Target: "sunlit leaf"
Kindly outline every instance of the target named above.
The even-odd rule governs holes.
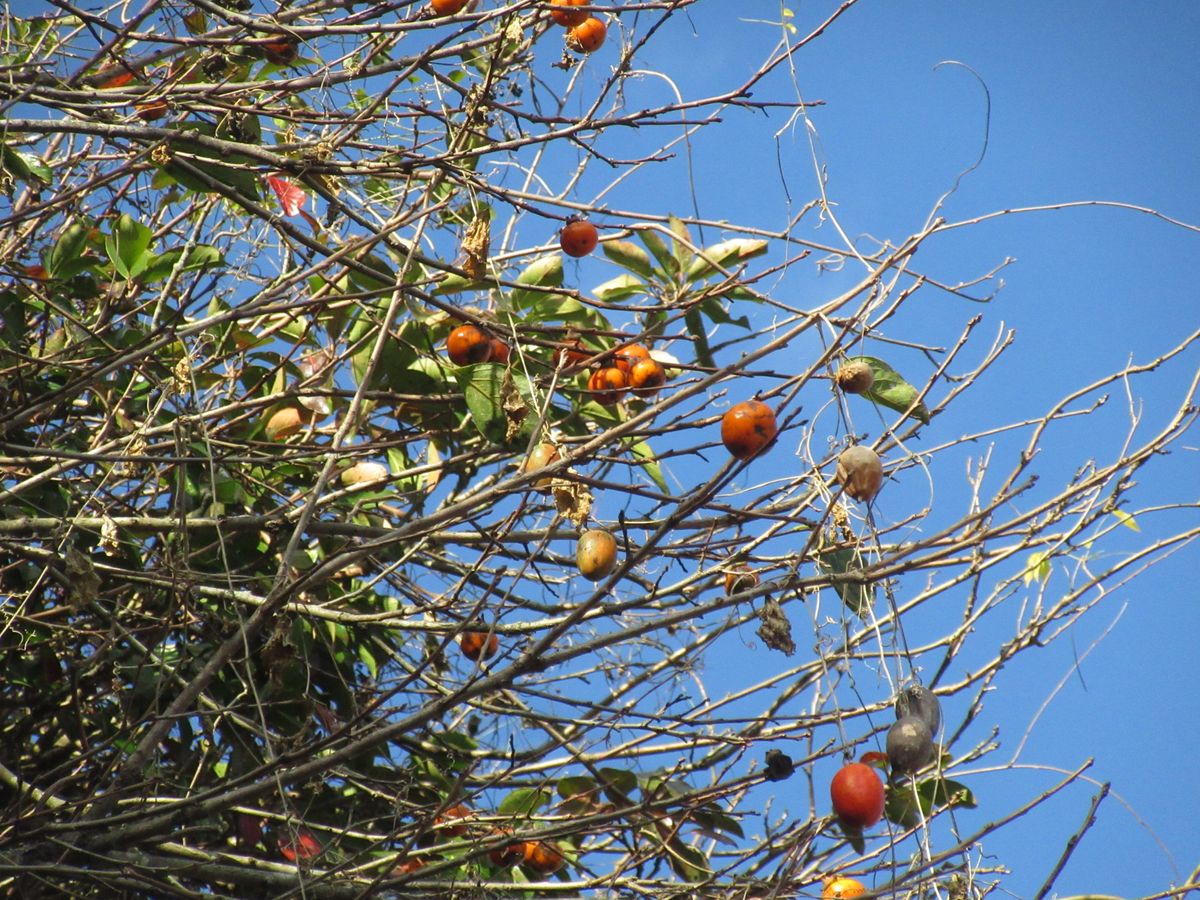
[[[1135,519],[1132,515],[1122,510],[1113,510],[1113,514],[1121,524],[1135,532],[1140,532],[1140,528]]]
[[[641,440],[632,440],[626,443],[632,454],[639,462],[642,468],[659,489],[666,493],[668,489],[656,456],[648,444]]]
[[[623,240],[602,242],[601,248],[607,258],[646,280],[653,280],[658,273],[649,255],[634,243]]]
[[[639,238],[657,262],[662,271],[672,276],[678,275],[680,269],[679,264],[666,243],[658,233],[648,229],[637,231]]]
[[[916,388],[906,381],[888,364],[882,360],[867,356],[852,357],[847,362],[861,361],[870,366],[874,377],[872,387],[860,395],[865,398],[898,412],[906,412],[926,425],[930,422],[930,415],[924,403],[917,400],[919,393]]]
[[[497,811],[500,815],[516,817],[529,817],[550,803],[554,797],[550,791],[540,788],[519,788],[510,792],[499,804]]]
[[[1035,581],[1043,581],[1049,576],[1051,569],[1049,554],[1041,551],[1035,551],[1028,555],[1023,576],[1024,586],[1028,586]]]
[[[639,279],[631,275],[623,273],[607,281],[592,290],[596,298],[604,302],[618,302],[645,293],[646,285]]]
[[[765,254],[768,248],[767,240],[738,238],[729,240],[704,248],[687,269],[685,276],[688,281],[699,281],[720,273],[720,268],[726,269],[740,265],[744,261]]]
[[[525,268],[515,279],[518,284],[541,287],[561,287],[563,283],[563,258],[561,254],[552,254],[537,259]],[[511,292],[510,300],[518,308],[524,307],[538,299],[546,296],[546,292],[516,289]]]

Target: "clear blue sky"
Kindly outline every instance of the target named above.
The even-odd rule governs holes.
[[[826,102],[811,113],[828,173],[828,192],[848,233],[898,240],[920,227],[936,200],[978,155],[984,127],[984,93],[969,72],[934,64],[955,59],[974,67],[992,92],[988,155],[945,208],[951,220],[1008,208],[1062,201],[1112,200],[1153,207],[1170,216],[1200,224],[1200,5],[1193,3],[975,3],[889,0],[861,3],[795,58],[795,81],[804,98]],[[1195,594],[1196,549],[1193,545],[1107,599],[1066,639],[1043,651],[1022,655],[998,683],[999,690],[959,750],[998,726],[1003,749],[992,760],[1007,760],[1045,697],[1107,627],[1114,626],[1040,717],[1019,760],[1030,766],[1069,769],[1094,756],[1093,778],[1112,782],[1114,792],[1054,887],[1059,897],[1086,892],[1139,897],[1182,881],[1200,861],[1199,791],[1192,761],[1200,736],[1197,639],[1200,611]],[[938,430],[967,429],[983,415],[1002,422],[1042,413],[1059,397],[1132,359],[1145,363],[1200,325],[1195,288],[1200,236],[1131,212],[1094,208],[1009,217],[932,243],[920,253],[921,268],[951,279],[975,277],[1011,255],[1003,291],[992,305],[976,307],[933,295],[892,331],[936,344],[954,339],[967,316],[981,312],[988,335],[1003,325],[1018,330],[1018,346],[972,397],[963,413],[936,421]],[[773,141],[786,116],[729,111],[725,123],[695,140],[690,174],[681,158],[634,179],[607,199],[614,207],[691,213],[688,178],[694,179],[700,216],[777,228],[814,193],[813,168],[802,124]],[[670,72],[689,96],[726,89],[762,61],[779,30],[750,20],[779,20],[781,5],[764,0],[736,5],[745,23],[730,26],[731,3],[692,6],[634,66]],[[1004,883],[1015,896],[1033,896],[1083,817],[1095,787],[1081,784],[987,842],[981,865],[1003,863],[1015,873]],[[1105,460],[1118,450],[1126,400],[1116,392],[1113,412],[1049,438],[1044,474],[1060,477],[1092,454]],[[972,779],[982,805],[959,819],[968,833],[1055,783],[1056,769],[1032,768]],[[1197,501],[1200,474],[1193,448],[1149,469],[1142,478],[1143,502]],[[772,289],[795,305],[832,295],[843,282],[837,275],[817,279],[802,265]],[[1143,399],[1151,423],[1176,398],[1198,366],[1194,351]],[[880,516],[897,518],[926,499],[923,486],[881,497]],[[1146,517],[1141,535],[1115,535],[1110,551],[1133,548],[1185,516]],[[792,6],[802,34],[838,5],[815,1]],[[755,100],[794,96],[783,68],[755,92]],[[612,273],[600,260],[585,262],[578,283],[594,285]],[[648,77],[645,96],[669,97],[667,85]],[[710,687],[720,688],[721,671],[710,662]],[[807,235],[836,244],[829,227]],[[745,660],[729,659],[730,676]],[[951,699],[949,718],[963,714]]]

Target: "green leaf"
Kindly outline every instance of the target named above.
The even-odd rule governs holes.
[[[190,122],[184,128],[179,130],[179,139],[176,143],[177,155],[161,167],[161,171],[187,189],[200,193],[212,193],[217,191],[193,172],[193,168],[217,183],[233,188],[242,195],[250,199],[258,199],[260,195],[258,177],[254,167],[258,162],[242,154],[234,153],[219,154],[215,151],[187,142],[187,136],[189,132],[218,137],[218,130],[208,123]],[[230,139],[227,130],[219,135],[223,139]]]
[[[713,322],[719,324],[731,324],[748,330],[750,326],[748,317],[744,316],[735,319],[730,316],[720,298],[714,296],[706,298],[698,304],[699,309]]]
[[[635,244],[629,241],[619,240],[602,242],[601,247],[606,257],[610,260],[647,280],[654,280],[658,273],[649,255]]]
[[[378,667],[375,658],[365,644],[359,644],[358,651],[360,660],[366,667],[371,678],[374,679],[377,677]]]
[[[594,793],[597,789],[597,783],[593,778],[586,776],[568,776],[559,780],[556,785],[556,790],[560,798],[567,799],[584,794]]]
[[[395,272],[389,264],[377,254],[366,252],[360,252],[356,258],[357,265],[347,266],[347,271],[350,281],[362,292],[378,292],[392,289],[396,284],[396,277]],[[378,276],[367,274],[360,270],[360,266],[369,270]]]
[[[509,374],[505,367],[487,363],[460,367],[456,375],[475,426],[483,437],[495,444],[502,445],[509,443],[508,434],[508,415],[504,407],[505,379],[510,376],[513,384],[528,408],[534,408],[532,389],[527,379],[523,374],[515,372]],[[532,433],[536,416],[526,414],[514,436],[518,440],[527,440]]]
[[[149,228],[136,221],[128,214],[122,214],[118,219],[113,231],[105,237],[105,245],[108,256],[118,273],[128,279],[136,278],[144,271],[151,258],[147,251],[153,235]]]
[[[884,361],[870,356],[861,356],[848,359],[847,363],[860,361],[869,365],[874,376],[874,381],[871,389],[862,393],[863,397],[898,412],[905,412],[925,424],[929,424],[930,418],[929,412],[923,402],[917,402],[919,392]]]
[[[515,280],[518,284],[542,287],[561,287],[563,283],[563,258],[561,254],[552,254],[535,260],[520,273]],[[509,300],[518,308],[524,307],[536,300],[546,296],[546,292],[514,289]]]
[[[715,362],[709,345],[706,331],[699,311],[693,307],[686,312],[684,316],[685,325],[694,339],[694,345],[697,362],[702,366],[715,367]]]
[[[663,844],[672,869],[679,877],[689,882],[702,882],[713,875],[707,856],[697,848],[685,844],[676,838]]]
[[[911,783],[901,782],[891,786],[888,790],[885,808],[885,814],[888,820],[904,827],[915,827],[923,818],[927,818],[936,807],[959,806],[972,809],[976,808],[977,802],[969,788],[959,782],[934,776],[918,783],[914,789]]]
[[[17,150],[6,144],[0,144],[0,168],[6,171],[14,178],[28,183],[37,182],[48,185],[52,180],[52,171],[35,156]]]
[[[621,804],[628,802],[629,796],[636,791],[638,784],[637,776],[631,771],[606,767],[599,770],[599,774],[603,778],[605,793],[612,803]]]
[[[841,581],[832,585],[845,604],[853,613],[861,618],[866,619],[873,606],[875,598],[875,588],[873,583],[862,584],[853,582]],[[858,554],[853,548],[828,548],[819,552],[816,561],[818,567],[822,572],[833,575],[844,575],[860,568]]]
[[[651,479],[663,492],[667,493],[668,489],[662,474],[660,466],[654,453],[645,441],[637,440],[630,440],[626,443],[634,457],[639,460],[642,468]]]
[[[549,791],[541,788],[519,788],[509,793],[500,803],[497,811],[501,815],[516,817],[529,817],[551,802],[553,797]]]
[[[68,226],[59,237],[46,256],[45,262],[47,271],[52,278],[70,278],[88,265],[79,266],[80,262],[87,245],[88,228],[78,221]],[[95,263],[93,258],[89,263]]]
[[[139,280],[146,284],[151,284],[168,276],[174,269],[183,252],[183,248],[173,248],[160,254],[152,255],[140,275]],[[199,245],[191,251],[182,266],[182,271],[193,271],[222,264],[224,260],[218,248],[207,245]]]
[[[752,258],[765,254],[768,248],[768,241],[758,239],[739,239],[729,240],[704,248],[687,269],[685,276],[688,281],[700,281],[720,273],[718,267],[728,269]]]
[[[560,321],[578,323],[600,330],[608,330],[608,324],[599,313],[574,298],[553,294],[539,294],[524,309],[526,319],[533,322],[548,321]]]
[[[647,292],[645,283],[631,275],[623,273],[593,289],[593,294],[600,300],[604,302],[618,302]]]
[[[1024,584],[1027,588],[1033,581],[1044,581],[1049,575],[1051,571],[1050,557],[1048,552],[1036,551],[1028,555],[1023,577]]]
[[[454,273],[449,273],[439,281],[433,291],[434,295],[444,295],[476,290],[484,290],[494,286],[494,282],[472,280]]]
[[[650,252],[664,272],[672,276],[678,275],[680,268],[679,263],[672,254],[670,249],[657,232],[649,230],[639,230],[638,237]]]
[[[672,215],[668,220],[670,230],[676,236],[673,249],[677,267],[673,272],[686,271],[693,263],[695,255],[690,248],[694,243],[686,226],[681,220]]]

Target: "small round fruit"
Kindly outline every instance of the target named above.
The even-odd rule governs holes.
[[[424,860],[418,857],[408,857],[401,863],[392,870],[392,877],[400,877],[414,873],[425,867],[426,864]]]
[[[467,5],[470,0],[430,0],[430,6],[435,16],[445,16],[454,15],[462,11]]]
[[[588,18],[588,13],[584,11],[573,10],[572,7],[589,5],[590,0],[550,0],[551,6],[551,17],[556,24],[569,28],[579,25]]]
[[[142,120],[147,122],[156,120],[166,115],[168,111],[167,101],[163,99],[149,101],[135,104],[136,115]]]
[[[593,393],[593,399],[600,404],[606,406],[611,406],[616,404],[624,394],[628,386],[628,378],[626,373],[615,367],[597,369],[589,378],[588,387]]]
[[[598,352],[590,349],[579,338],[573,338],[564,342],[557,351],[556,355],[557,365],[570,369],[582,366]]]
[[[263,53],[268,62],[280,66],[288,65],[296,60],[298,53],[298,41],[291,37],[281,37],[266,41],[261,45]]]
[[[942,716],[940,702],[934,693],[926,687],[918,683],[910,686],[899,693],[893,707],[897,720],[914,715],[923,721],[932,735],[936,735],[941,727]]]
[[[463,803],[459,803],[447,809],[435,819],[434,826],[437,830],[439,839],[445,839],[455,837],[460,837],[466,834],[468,829],[467,820],[473,816],[473,811]]]
[[[276,411],[268,420],[264,428],[267,439],[273,441],[282,440],[300,431],[311,419],[311,412],[297,407],[285,407]]]
[[[874,382],[873,372],[869,364],[860,360],[854,360],[840,367],[835,376],[836,383],[841,390],[847,393],[860,394],[870,389]]]
[[[751,589],[759,584],[759,577],[746,566],[742,565],[725,572],[724,585],[726,595],[730,595]]]
[[[632,392],[639,397],[649,397],[654,395],[665,385],[667,378],[665,369],[658,361],[651,358],[639,360],[632,366],[629,375],[629,380]]]
[[[880,459],[873,449],[862,445],[855,445],[842,452],[837,460],[836,479],[848,495],[861,502],[870,502],[882,487],[883,475]]]
[[[389,476],[389,470],[384,464],[370,461],[360,461],[342,471],[340,477],[343,485],[349,487],[362,484],[371,484],[385,481]]]
[[[535,873],[544,876],[552,874],[557,871],[564,865],[565,859],[556,845],[550,842],[538,841],[530,841],[525,843],[523,864]]]
[[[628,375],[639,361],[652,359],[650,352],[645,346],[635,343],[618,346],[613,353],[613,360],[612,365],[619,369]]]
[[[575,258],[580,258],[588,255],[595,249],[598,243],[598,232],[594,225],[583,219],[572,219],[562,229],[559,235],[560,247],[566,255]]]
[[[830,786],[831,799],[835,813],[846,827],[860,829],[871,827],[879,821],[883,814],[885,799],[884,786],[874,768],[860,763],[851,763],[844,766],[835,774]]]
[[[487,362],[492,356],[493,350],[490,336],[481,328],[472,324],[464,324],[454,329],[447,338],[447,350],[451,361],[458,365],[464,365]]]
[[[605,578],[615,568],[617,560],[617,542],[612,534],[602,529],[590,529],[582,534],[578,541],[576,559],[579,572],[593,582],[598,582]]]
[[[492,337],[490,341],[491,350],[490,361],[502,365],[507,364],[510,358],[510,350],[509,345],[499,338]]]
[[[527,473],[539,470],[556,461],[559,457],[558,449],[554,444],[547,442],[541,442],[533,448],[522,466],[522,472]],[[550,487],[552,479],[544,478],[535,481],[535,487],[543,490]]]
[[[849,900],[864,896],[867,892],[867,888],[860,882],[855,879],[846,877],[836,877],[826,880],[821,896],[822,900]]]
[[[568,31],[566,40],[569,47],[577,52],[591,53],[600,48],[605,41],[607,29],[605,23],[600,19],[593,16],[586,19],[578,25],[573,27]]]
[[[777,434],[776,418],[772,409],[766,404],[757,400],[749,400],[735,405],[724,414],[721,427],[722,441],[731,455],[740,460],[747,460],[754,456],[774,440]]]
[[[909,774],[919,770],[932,761],[934,754],[934,746],[931,732],[923,720],[915,716],[908,716],[898,720],[889,729],[886,740],[886,746],[889,765],[894,773]]]
[[[469,631],[463,633],[459,638],[460,649],[464,656],[473,661],[486,660],[498,653],[499,645],[498,635],[484,631]]]
[[[526,842],[521,841],[499,845],[488,852],[488,859],[495,868],[509,868],[525,860]],[[494,837],[506,836],[512,833],[507,830],[502,830],[495,833]]]

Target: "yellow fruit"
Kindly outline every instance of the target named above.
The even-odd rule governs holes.
[[[822,900],[849,900],[864,896],[867,892],[867,888],[860,882],[855,879],[846,877],[836,877],[826,880],[821,896]]]
[[[390,475],[388,467],[378,462],[360,461],[342,471],[340,477],[343,485],[348,487],[363,484],[370,484],[385,481]]]
[[[300,431],[311,419],[311,414],[306,410],[295,407],[285,407],[276,411],[268,420],[264,429],[267,439],[273,441],[282,440]]]
[[[522,472],[527,473],[539,470],[556,461],[559,457],[558,449],[553,443],[543,442],[535,446],[523,464]],[[535,487],[544,490],[548,489],[552,482],[552,478],[542,478],[535,481]]]
[[[579,572],[593,582],[599,582],[612,572],[616,565],[617,557],[617,542],[612,534],[602,529],[592,529],[583,533],[578,541],[576,559]]]

